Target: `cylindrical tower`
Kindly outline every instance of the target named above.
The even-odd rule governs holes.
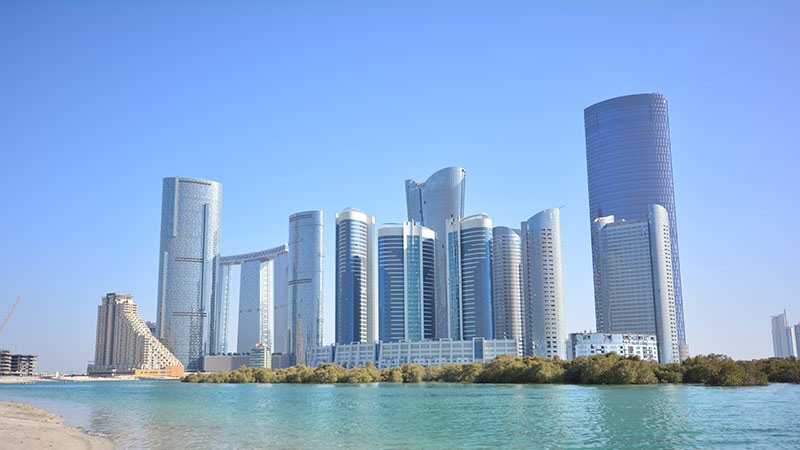
[[[219,182],[193,178],[172,177],[163,179],[157,322],[159,338],[184,365],[187,371],[202,370],[202,358],[211,346],[211,339],[217,305],[216,294],[221,231],[222,186]]]
[[[525,316],[525,339],[524,350],[526,355],[566,359],[566,331],[564,311],[564,297],[560,221],[560,209],[556,208],[542,211],[521,224],[522,237],[523,285]]]
[[[306,359],[306,351],[312,347],[322,345],[323,269],[323,211],[306,211],[291,215],[289,219],[289,270],[288,291],[291,322],[290,346],[298,364],[303,364]]]
[[[375,261],[374,252],[374,218],[354,208],[349,208],[336,216],[336,343],[345,344],[356,342],[373,342],[377,339],[375,327],[376,318],[374,268]]]
[[[523,337],[522,279],[522,256],[520,230],[502,226],[495,226],[492,232],[492,305],[494,332],[494,339],[515,339],[521,342]]]

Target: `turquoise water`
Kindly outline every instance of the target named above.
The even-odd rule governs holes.
[[[69,424],[109,438],[122,447],[149,448],[513,448],[800,448],[800,385],[777,384],[750,388],[721,388],[677,385],[600,387],[561,385],[460,385],[456,384],[290,385],[223,385],[141,381],[127,382],[46,383],[35,385],[0,385],[0,400],[27,402],[66,418]]]

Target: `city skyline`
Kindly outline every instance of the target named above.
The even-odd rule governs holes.
[[[497,226],[517,227],[521,218],[561,205],[567,331],[595,329],[583,118],[583,109],[599,101],[629,94],[661,92],[669,99],[675,199],[680,216],[681,271],[687,335],[691,354],[716,352],[747,359],[772,355],[768,317],[785,308],[790,316],[797,316],[800,237],[791,232],[800,215],[795,207],[800,187],[792,172],[800,163],[794,129],[800,72],[796,4],[732,5],[722,14],[714,5],[694,5],[679,13],[657,5],[584,5],[583,14],[529,6],[375,5],[348,15],[324,5],[308,11],[295,6],[249,6],[238,9],[187,7],[179,13],[153,4],[139,8],[77,5],[36,8],[2,5],[0,50],[13,70],[0,74],[8,93],[0,117],[4,167],[11,168],[0,187],[11,194],[0,230],[7,256],[0,267],[0,315],[6,312],[19,294],[24,298],[0,337],[0,346],[16,353],[39,354],[41,370],[82,371],[93,354],[96,300],[107,291],[134,294],[145,321],[156,319],[160,181],[167,176],[189,176],[221,182],[225,186],[222,255],[242,253],[286,243],[286,218],[299,210],[325,210],[324,334],[326,343],[334,338],[333,213],[355,204],[382,223],[407,221],[403,180],[423,180],[442,167],[461,166],[469,173],[464,213],[486,212]],[[742,229],[771,224],[758,246],[732,246]],[[651,33],[655,15],[670,33]],[[62,337],[55,342],[36,335],[44,328]],[[401,34],[411,21],[419,32]]]

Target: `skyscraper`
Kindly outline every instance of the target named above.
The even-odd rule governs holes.
[[[219,307],[216,293],[220,247],[222,194],[222,185],[216,182],[193,178],[171,177],[163,180],[157,321],[158,337],[175,356],[182,362],[188,371],[202,370],[202,356],[207,353],[213,340],[216,312]]]
[[[447,337],[456,340],[470,340],[476,337],[493,339],[491,254],[492,222],[486,214],[479,214],[464,218],[456,217],[446,219],[446,280],[448,304]]]
[[[800,350],[797,346],[796,328],[800,327],[800,323],[798,326],[789,326],[785,310],[781,315],[771,316],[772,334],[774,356],[780,358],[797,357]]]
[[[380,340],[384,342],[415,341],[434,338],[433,332],[435,293],[434,255],[436,235],[434,231],[415,222],[405,222],[401,224],[384,224],[378,231],[379,322]]]
[[[457,167],[449,167],[438,171],[432,175],[423,183],[418,183],[410,179],[405,182],[408,216],[409,221],[417,222],[433,230],[437,236],[435,279],[436,287],[436,298],[434,330],[434,337],[448,337],[448,310],[446,278],[446,227],[445,222],[448,218],[464,216],[465,181],[465,169]]]
[[[295,355],[297,365],[304,363],[307,349],[322,345],[322,335],[323,275],[323,211],[306,211],[291,215],[289,221],[289,250],[288,285],[291,328],[289,335],[291,352]]]
[[[560,220],[560,209],[554,208],[540,212],[521,224],[522,242],[523,299],[525,312],[524,323],[524,339],[523,350],[525,355],[565,359],[567,340],[564,311],[564,298]]]
[[[675,313],[674,290],[668,212],[659,205],[650,205],[647,219],[629,220],[616,220],[615,215],[596,219],[593,239],[596,262],[595,268],[600,286],[598,326],[598,333],[613,333],[656,334],[658,341],[659,361],[666,364],[680,361]]]
[[[376,324],[377,315],[376,299],[374,233],[374,217],[368,216],[358,209],[350,208],[336,215],[336,343],[373,342],[377,339]]]
[[[492,306],[494,339],[515,339],[521,342],[523,338],[522,266],[521,230],[502,226],[495,226],[492,231]]]
[[[667,101],[664,95],[655,93],[623,96],[607,100],[588,107],[584,111],[590,211],[590,226],[600,217],[613,215],[616,219],[634,220],[647,218],[649,204],[659,204],[667,210],[669,218],[672,263],[674,275],[675,300],[678,340],[682,360],[689,356],[685,333],[673,181],[671,151]],[[598,330],[601,328],[599,309],[600,288],[597,270],[597,255],[593,255],[595,270],[595,294]]]
[[[160,342],[153,335],[138,313],[138,306],[132,302],[132,296],[110,293],[102,298],[102,304],[98,306],[95,361],[89,366],[89,371],[99,371],[115,369],[143,369],[147,370],[164,369],[169,366],[177,367],[181,365],[180,361]]]

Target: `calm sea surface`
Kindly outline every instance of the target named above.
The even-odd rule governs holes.
[[[44,383],[36,385],[0,385],[0,400],[27,402],[66,418],[72,426],[81,426],[124,447],[143,448],[527,448],[800,448],[800,385],[777,384],[751,388],[720,388],[676,385],[599,387],[548,385],[373,384],[369,385],[228,385],[141,381],[125,382]]]

